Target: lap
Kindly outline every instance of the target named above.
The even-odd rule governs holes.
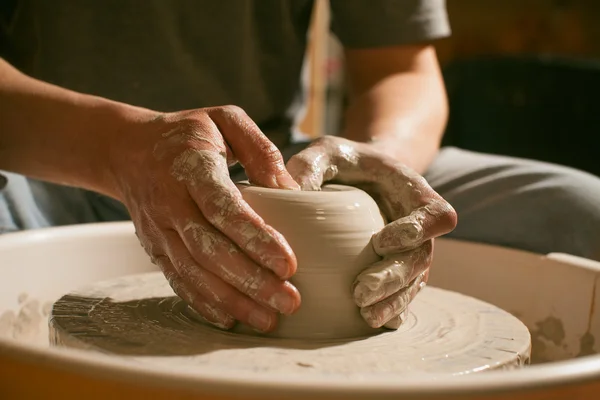
[[[502,245],[540,253],[559,252],[600,260],[600,178],[578,170],[551,164],[528,160],[470,152],[454,148],[444,148],[424,176],[434,189],[456,208],[458,215],[458,227],[448,236],[460,239]]]

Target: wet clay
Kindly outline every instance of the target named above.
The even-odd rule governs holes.
[[[320,191],[296,191],[269,189],[250,185],[238,184],[244,200],[270,225],[284,236],[293,250],[298,260],[298,270],[290,280],[302,295],[302,304],[299,310],[291,316],[280,316],[278,328],[269,336],[285,338],[314,339],[348,338],[364,336],[378,332],[366,324],[352,296],[353,282],[362,270],[381,259],[373,249],[371,237],[384,226],[384,220],[375,201],[364,191],[351,187],[339,185],[327,185]]]
[[[42,302],[35,298],[30,297],[27,293],[21,293],[17,299],[18,307],[17,311],[9,310],[0,313],[0,338],[7,338],[39,345],[39,344],[46,345],[48,333],[45,321],[50,313],[52,302]]]
[[[208,325],[173,292],[161,272],[153,272],[128,276],[98,283],[73,292],[61,298],[54,304],[50,319],[50,345],[92,350],[120,357],[129,362],[157,364],[172,370],[193,371],[195,367],[221,371],[226,374],[249,372],[268,374],[291,373],[295,374],[360,376],[366,373],[389,374],[428,374],[441,373],[457,375],[487,370],[517,368],[529,362],[530,336],[526,327],[514,316],[490,304],[450,291],[426,287],[412,304],[407,319],[398,330],[381,332],[361,338],[300,340],[255,336],[223,331]]]

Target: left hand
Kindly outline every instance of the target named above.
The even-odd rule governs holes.
[[[354,142],[340,137],[325,136],[316,140],[307,148],[291,158],[287,164],[287,169],[303,190],[319,190],[325,182],[333,181],[358,187],[369,193],[376,201],[390,223],[374,235],[372,241],[375,252],[383,259],[365,269],[355,280],[353,291],[354,300],[361,309],[361,315],[371,327],[378,328],[384,326],[396,330],[403,321],[408,305],[426,283],[432,259],[434,238],[446,234],[455,228],[457,221],[456,211],[443,198],[432,189],[424,178],[395,159],[377,152],[371,144]]]

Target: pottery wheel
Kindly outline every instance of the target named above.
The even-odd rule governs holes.
[[[363,338],[320,341],[305,341],[254,336],[222,331],[208,325],[172,291],[162,273],[156,272],[123,277],[95,284],[64,296],[54,303],[50,318],[50,341],[52,345],[99,351],[134,362],[161,364],[171,370],[183,369],[189,372],[196,366],[231,374],[237,371],[277,374],[282,373],[332,375],[432,373],[463,374],[484,370],[520,367],[528,362],[530,351],[530,335],[527,329],[517,318],[490,304],[450,291],[427,287],[413,301],[407,321],[397,331],[387,331]]]

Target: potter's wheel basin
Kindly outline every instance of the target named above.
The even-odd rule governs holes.
[[[174,372],[151,364],[138,365],[123,363],[119,359],[77,350],[49,348],[47,324],[43,311],[47,305],[74,288],[97,281],[156,270],[138,244],[132,223],[124,222],[53,228],[0,236],[1,279],[0,284],[0,396],[4,394],[33,394],[32,382],[39,382],[38,393],[59,394],[65,398],[74,398],[87,389],[117,398],[139,394],[146,389],[156,397],[207,398],[211,396],[253,398],[294,398],[396,399],[416,396],[430,398],[483,398],[494,393],[514,400],[554,394],[563,397],[591,396],[600,386],[600,356],[595,355],[598,344],[592,339],[600,334],[600,301],[595,289],[600,273],[600,264],[559,253],[545,256],[494,247],[441,239],[437,242],[435,260],[430,282],[434,286],[457,291],[497,305],[519,317],[531,330],[533,339],[534,365],[521,370],[490,372],[457,377],[392,376],[376,373],[356,380],[341,376],[311,376],[244,374],[223,375],[208,369],[199,373]],[[34,304],[40,311],[38,317],[29,317],[16,333],[6,328],[28,304]],[[570,293],[570,296],[557,296],[557,293]]]

